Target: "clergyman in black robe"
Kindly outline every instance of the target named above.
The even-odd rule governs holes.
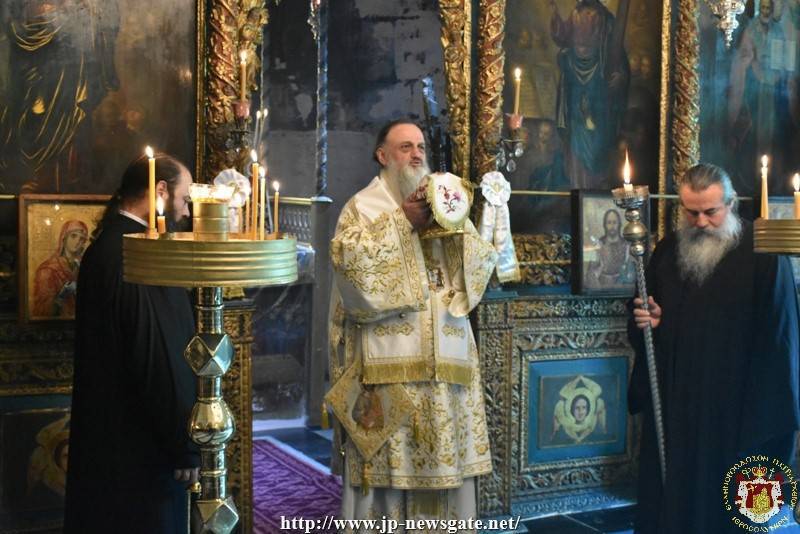
[[[738,512],[724,510],[722,486],[727,471],[749,454],[767,455],[791,465],[794,432],[798,429],[798,305],[791,265],[786,257],[753,253],[753,226],[735,214],[735,195],[728,174],[718,167],[700,164],[687,172],[680,187],[682,210],[678,232],[658,243],[647,270],[648,292],[656,306],[649,313],[637,308],[628,333],[638,352],[628,393],[631,413],[644,412],[638,486],[637,533],[708,533],[743,532],[731,519]],[[661,478],[643,338],[635,323],[655,321],[653,332],[665,431],[667,472],[665,484]]]
[[[85,252],[78,279],[72,417],[66,495],[65,533],[137,532],[151,534],[185,532],[187,523],[187,484],[200,460],[186,430],[196,392],[195,377],[182,355],[194,332],[194,320],[189,295],[185,289],[135,285],[123,281],[122,252],[123,234],[145,232],[147,213],[147,159],[143,158],[131,163],[99,226],[96,239]],[[159,179],[157,193],[166,199],[171,222],[189,214],[186,202],[191,175],[182,164],[164,155],[156,159]]]

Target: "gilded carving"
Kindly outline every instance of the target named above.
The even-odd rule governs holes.
[[[227,489],[234,497],[240,516],[241,532],[251,532],[253,519],[252,498],[253,494],[252,481],[252,408],[251,400],[252,378],[251,374],[252,318],[254,310],[253,305],[243,305],[239,303],[226,303],[223,319],[224,330],[230,336],[234,346],[235,354],[234,361],[222,381],[222,392],[236,422],[236,431],[226,447],[227,481]]]
[[[672,125],[672,142],[673,150],[672,157],[673,179],[677,191],[677,181],[687,169],[699,160],[699,77],[698,72],[699,50],[698,25],[697,17],[698,5],[696,0],[686,0],[679,3],[675,43],[673,120]]]
[[[0,396],[47,394],[69,394],[71,390],[73,371],[73,362],[74,332],[71,325],[45,326],[33,325],[19,326],[14,319],[0,322]]]
[[[471,45],[471,0],[439,0],[439,12],[441,24],[441,41],[443,53],[448,109],[450,120],[450,133],[452,141],[452,164],[454,173],[468,180],[470,171],[469,156],[471,147],[470,128],[471,59],[470,51]]]
[[[514,234],[513,238],[523,283],[542,286],[568,284],[570,280],[571,236],[567,234]]]
[[[502,514],[509,509],[511,501],[511,492],[510,488],[512,459],[510,445],[511,440],[507,439],[506,430],[511,424],[510,410],[511,398],[511,380],[510,355],[512,351],[512,335],[510,330],[502,331],[491,330],[479,333],[479,352],[481,356],[481,372],[484,384],[486,415],[490,438],[493,470],[491,474],[480,477],[478,481],[479,505],[479,513],[482,517]]]
[[[473,153],[473,163],[478,173],[476,178],[495,169],[495,157],[502,129],[502,92],[504,81],[504,52],[502,46],[504,36],[506,0],[481,0],[479,9],[477,50],[478,76],[476,92],[476,124],[475,147]]]
[[[208,15],[208,36],[204,107],[197,116],[205,119],[205,144],[201,149],[206,151],[205,177],[206,181],[225,168],[236,165],[239,157],[234,147],[228,143],[234,123],[233,101],[238,100],[239,52],[246,52],[248,61],[248,92],[256,88],[256,76],[260,69],[260,60],[256,53],[257,46],[261,45],[263,25],[267,23],[268,15],[263,0],[210,0]],[[202,36],[197,43],[202,47]]]
[[[479,306],[477,335],[480,345],[487,415],[493,454],[494,473],[479,480],[479,510],[482,515],[498,515],[512,512],[512,504],[535,496],[539,501],[550,496],[559,498],[549,505],[556,511],[564,511],[564,503],[579,492],[595,487],[617,484],[634,476],[635,454],[633,443],[638,431],[635,425],[629,433],[626,453],[615,456],[590,458],[533,464],[528,464],[528,364],[532,361],[551,361],[632,354],[626,337],[627,313],[624,298],[590,298],[574,296],[511,297],[501,301],[489,301]]]

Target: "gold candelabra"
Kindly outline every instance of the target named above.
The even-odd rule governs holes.
[[[228,233],[227,202],[213,201],[194,201],[193,232],[162,234],[147,233],[126,235],[123,241],[124,281],[136,284],[196,288],[197,332],[184,351],[184,356],[197,377],[197,396],[188,427],[190,437],[200,448],[200,493],[194,504],[191,522],[194,531],[201,533],[228,534],[237,524],[239,517],[232,496],[227,494],[226,481],[225,448],[235,429],[235,421],[221,393],[221,380],[233,361],[234,349],[229,337],[223,330],[223,287],[249,287],[287,284],[297,280],[296,239],[255,240],[248,234]]]

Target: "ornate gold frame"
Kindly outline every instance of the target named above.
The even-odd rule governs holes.
[[[443,53],[448,109],[450,120],[450,132],[452,140],[452,160],[453,173],[469,181],[470,175],[471,127],[471,117],[470,100],[472,85],[471,67],[472,13],[472,0],[439,0],[439,11],[441,26],[441,41]]]
[[[613,485],[632,478],[636,463],[635,451],[629,446],[638,440],[639,426],[630,426],[626,453],[622,455],[545,463],[532,472],[524,458],[527,445],[525,392],[527,387],[523,366],[530,360],[541,360],[615,354],[627,354],[632,369],[632,352],[627,340],[627,312],[624,299],[604,297],[592,298],[573,296],[550,295],[502,299],[482,303],[477,309],[477,334],[481,359],[481,372],[485,386],[486,413],[492,450],[493,473],[478,478],[479,516],[485,517],[512,513],[512,504],[526,501],[524,516],[552,515],[567,508],[608,504],[613,497],[596,493],[590,502],[579,492],[593,487]],[[629,418],[629,425],[634,425],[633,419]]]

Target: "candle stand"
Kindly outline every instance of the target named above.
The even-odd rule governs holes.
[[[197,332],[185,349],[184,356],[197,377],[197,397],[188,427],[191,438],[200,448],[200,494],[193,506],[191,522],[195,533],[228,534],[236,525],[239,518],[232,496],[227,494],[226,483],[225,447],[235,430],[235,421],[221,394],[221,379],[232,363],[234,352],[232,343],[223,329],[222,287],[248,287],[289,284],[297,279],[296,239],[253,240],[246,234],[228,234],[227,229],[227,202],[195,202],[193,223],[195,232],[175,233],[161,238],[152,234],[127,234],[123,241],[123,258],[124,278],[126,282],[148,285],[196,288]]]
[[[649,310],[644,265],[644,256],[647,250],[648,234],[647,228],[641,221],[641,208],[648,201],[649,191],[647,186],[636,186],[627,188],[617,188],[612,191],[615,204],[625,210],[625,215],[627,222],[623,228],[623,236],[630,244],[630,253],[634,257],[636,265],[638,295],[642,301],[642,309]],[[666,469],[665,440],[662,409],[654,347],[651,327],[649,323],[643,330],[649,382],[650,387],[661,472],[663,484],[666,479]]]

